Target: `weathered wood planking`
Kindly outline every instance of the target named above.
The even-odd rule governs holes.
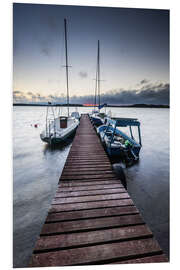
[[[84,210],[80,209],[80,210],[71,211],[55,213],[49,213],[49,214],[46,219],[45,223],[55,222],[59,221],[76,220],[80,220],[89,218],[106,217],[119,216],[124,215],[135,214],[139,213],[136,207],[134,206],[129,206],[121,207],[117,206],[115,207],[103,208],[99,208]]]
[[[87,115],[82,115],[80,123],[70,151],[63,170],[56,193],[39,237],[36,243],[30,264],[31,267],[52,266],[78,265],[119,263],[167,262],[167,259],[157,242],[154,238],[152,233],[143,220],[126,190],[121,182],[113,172],[111,164]]]
[[[155,240],[151,238],[146,239],[137,240],[118,242],[108,243],[91,246],[87,246],[78,248],[73,248],[43,253],[39,253],[33,254],[32,259],[30,266],[40,267],[42,266],[77,265],[104,264],[118,260],[124,260],[128,258],[134,258],[140,256],[147,256],[148,254],[155,255],[163,253],[158,244]]]
[[[78,197],[93,195],[96,196],[96,195],[109,194],[117,194],[126,192],[127,191],[123,188],[116,188],[114,189],[109,189],[101,190],[103,189],[90,190],[86,191],[88,190],[78,191],[73,191],[66,193],[68,192],[62,192],[60,188],[60,191],[56,193],[55,198],[61,198]]]
[[[75,238],[73,233],[56,235],[51,237],[41,237],[37,243],[35,249],[35,254],[39,251],[43,251],[51,249],[60,249],[70,247],[78,247],[86,245],[103,243],[108,242],[119,241],[133,239],[141,237],[152,237],[152,233],[148,228],[146,225],[138,225],[136,226],[129,226],[120,228],[106,229],[92,231],[76,233],[76,237]]]

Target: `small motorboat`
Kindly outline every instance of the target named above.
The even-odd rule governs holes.
[[[101,125],[101,126],[97,128],[97,132],[99,135],[101,140],[104,145],[107,152],[109,156],[114,157],[118,157],[127,164],[129,163],[129,164],[139,159],[139,153],[142,146],[141,142],[140,123],[137,119],[133,118],[108,118],[107,121],[106,125]],[[138,128],[138,135],[139,139],[137,143],[135,139],[132,130],[132,126],[134,126]],[[119,129],[119,127],[129,127],[130,136],[126,134],[126,133]]]

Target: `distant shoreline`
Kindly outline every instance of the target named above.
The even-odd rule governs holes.
[[[140,104],[124,105],[116,105],[110,104],[105,107],[109,107],[126,108],[170,108],[170,106],[168,105],[161,105],[145,104]],[[48,106],[48,104],[36,104],[28,103],[30,104],[24,103],[13,103],[13,106]],[[70,107],[95,107],[92,105],[75,104],[74,104],[69,104]],[[52,104],[53,106],[60,107],[65,107],[68,105],[66,104]]]

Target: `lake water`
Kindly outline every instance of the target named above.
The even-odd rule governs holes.
[[[58,181],[71,146],[71,141],[64,145],[55,149],[51,149],[44,143],[40,139],[39,134],[44,127],[46,112],[46,107],[14,107],[13,110],[13,208],[13,267],[27,267],[36,241],[46,217],[49,208],[57,188]],[[143,146],[140,153],[140,159],[139,163],[129,168],[124,169],[127,181],[127,188],[142,216],[153,232],[161,247],[168,256],[169,252],[169,109],[133,108],[111,108],[112,116],[139,118],[141,123],[142,143]],[[81,107],[77,109],[81,113],[89,113],[91,108]],[[38,128],[34,128],[34,124],[38,124]],[[67,108],[63,108],[64,115]],[[69,110],[74,111],[74,107]]]

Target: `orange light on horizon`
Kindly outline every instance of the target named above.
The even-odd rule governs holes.
[[[94,106],[98,106],[98,104],[83,104],[83,106],[89,106],[87,107],[91,106],[89,107]]]

